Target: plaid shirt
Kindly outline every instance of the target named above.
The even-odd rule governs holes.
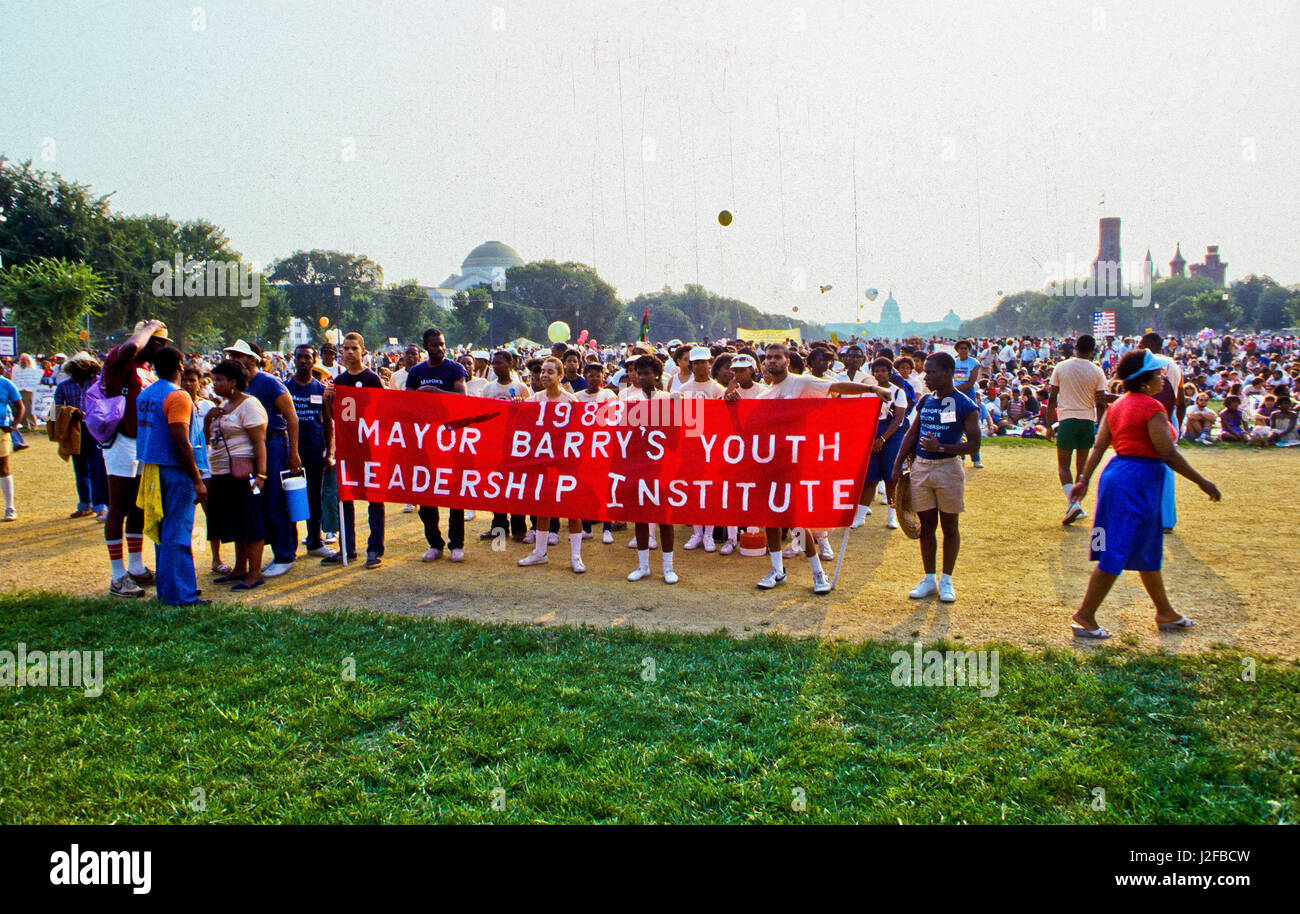
[[[71,406],[84,411],[84,399],[86,391],[91,383],[98,380],[98,375],[83,382],[78,382],[70,378],[59,384],[56,388],[54,396],[54,404],[58,406],[62,405]]]

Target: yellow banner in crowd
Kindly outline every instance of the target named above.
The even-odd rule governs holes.
[[[788,339],[802,343],[801,328],[779,329],[767,329],[763,330],[738,328],[736,332],[736,338],[751,341],[764,343],[777,342],[784,342]]]

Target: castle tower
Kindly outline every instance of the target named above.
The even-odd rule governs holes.
[[[1191,265],[1190,271],[1193,276],[1197,276],[1213,280],[1220,286],[1224,285],[1227,263],[1221,260],[1218,245],[1208,245],[1204,263]]]
[[[1169,262],[1169,276],[1184,276],[1183,268],[1187,265],[1187,261],[1183,259],[1183,247],[1180,243],[1174,251],[1174,259]]]

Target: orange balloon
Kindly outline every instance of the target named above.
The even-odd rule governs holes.
[[[325,328],[329,326],[329,318],[324,316],[319,318],[319,325],[321,328]]]
[[[81,340],[88,340],[88,335],[89,337],[88,331],[84,330],[80,330],[78,335]]]

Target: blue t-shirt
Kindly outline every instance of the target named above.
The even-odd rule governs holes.
[[[276,400],[288,391],[285,385],[273,375],[264,371],[260,371],[249,383],[246,390],[247,394],[256,398],[261,402],[268,416],[268,432],[283,432],[287,430],[287,424],[285,418],[280,412],[276,404]]]
[[[455,361],[444,358],[437,366],[432,365],[426,360],[419,363],[409,370],[405,385],[406,389],[429,392],[436,391],[455,393],[455,384],[457,380],[467,381],[469,376],[464,367]]]
[[[10,404],[22,402],[21,394],[13,383],[7,378],[0,375],[0,407],[4,408],[0,416],[0,424],[12,425],[13,413]]]
[[[954,358],[955,366],[953,381],[954,385],[958,386],[964,383],[968,380],[975,369],[979,368],[980,364],[979,360],[973,357],[968,357],[965,359],[958,359]]]
[[[298,441],[299,453],[303,459],[318,459],[323,457],[325,449],[323,422],[324,399],[325,387],[321,382],[313,378],[306,385],[300,385],[291,377],[285,385],[293,400],[299,424]]]
[[[933,394],[927,395],[918,407],[917,413],[920,426],[916,454],[927,459],[943,459],[956,455],[921,450],[920,440],[927,437],[937,438],[941,444],[953,445],[962,443],[966,417],[978,407],[962,392],[954,390],[951,395],[941,398]]]

